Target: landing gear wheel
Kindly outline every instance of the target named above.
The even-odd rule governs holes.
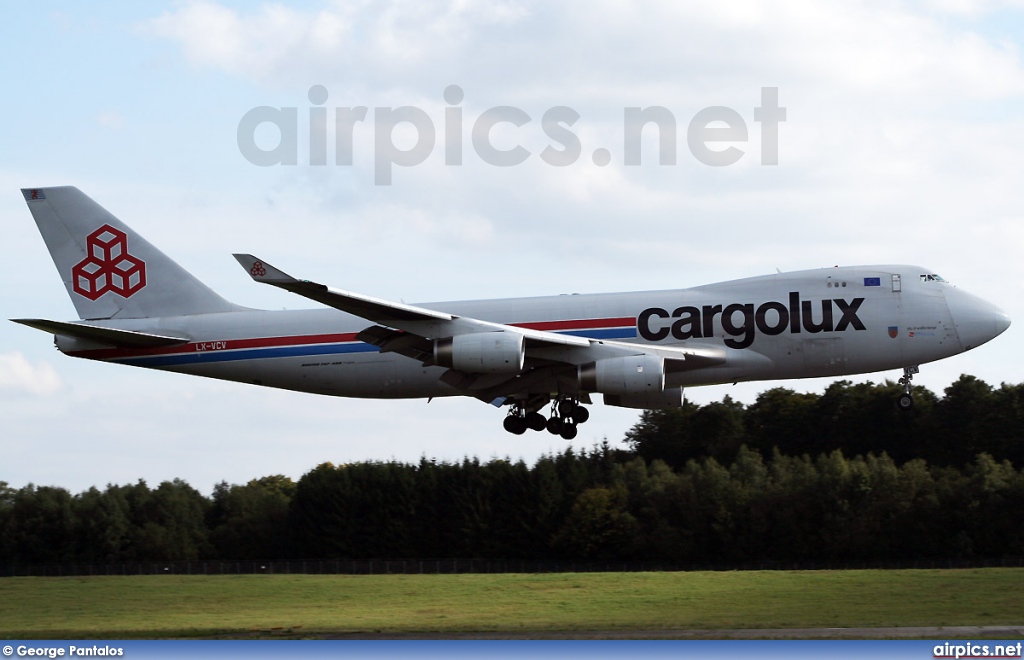
[[[546,428],[552,435],[558,435],[567,440],[573,440],[577,435],[577,425],[589,420],[589,411],[578,403],[576,399],[565,397],[561,398],[555,398],[552,402],[550,417],[547,421]]]
[[[590,415],[588,409],[581,405],[574,405],[571,416],[575,424],[581,424],[587,422]]]
[[[918,366],[912,366],[910,367],[904,367],[904,376],[898,380],[899,384],[903,386],[904,391],[897,401],[897,407],[902,411],[906,412],[913,408],[913,399],[911,394],[912,388],[911,383],[914,375],[920,372]]]
[[[541,431],[545,429],[547,425],[547,419],[540,413],[535,411],[527,414],[525,417],[525,421],[528,428],[534,431]]]
[[[506,431],[517,435],[521,435],[527,430],[527,423],[524,418],[513,414],[511,414],[503,420],[503,426]]]

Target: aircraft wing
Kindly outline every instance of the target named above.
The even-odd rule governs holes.
[[[247,270],[254,281],[278,287],[350,314],[364,318],[386,328],[392,328],[428,338],[452,336],[482,332],[511,331],[524,336],[528,340],[554,345],[586,347],[590,345],[590,339],[504,325],[450,314],[415,306],[384,300],[330,287],[306,280],[299,280],[270,265],[266,262],[248,254],[234,254],[235,259]]]
[[[583,364],[604,358],[646,354],[663,357],[667,373],[697,369],[725,363],[725,349],[715,346],[663,347],[616,341],[594,339],[490,322],[371,297],[292,277],[262,260],[247,254],[234,254],[236,260],[247,270],[254,281],[278,287],[375,323],[357,335],[358,339],[378,347],[383,352],[396,352],[429,365],[434,364],[434,340],[459,335],[488,332],[504,332],[522,335],[532,376],[537,379],[564,371],[566,367]],[[517,388],[524,385],[522,374],[512,378],[498,374],[477,375],[449,372],[442,380],[462,390],[483,390],[499,393],[507,389],[513,381],[518,381]]]

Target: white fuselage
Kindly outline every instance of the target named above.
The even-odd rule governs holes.
[[[990,304],[929,275],[929,271],[912,265],[834,268],[763,276],[686,289],[627,293],[576,295],[424,304],[420,307],[497,323],[592,338],[677,347],[697,346],[724,349],[724,363],[667,375],[666,387],[853,374],[908,367],[955,355],[995,337],[1010,324],[1007,317]],[[57,346],[69,355],[268,386],[338,396],[389,398],[429,397],[462,394],[439,379],[446,370],[356,340],[356,334],[372,324],[361,318],[327,308],[290,311],[240,311],[182,316],[99,321],[94,324],[132,331],[189,337],[187,345],[153,349],[115,349],[60,335]]]

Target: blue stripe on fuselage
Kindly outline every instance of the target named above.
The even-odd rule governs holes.
[[[634,338],[638,335],[636,327],[626,327],[624,328],[615,328],[599,330],[590,329],[558,332],[556,334],[570,335],[595,339],[615,339]]]
[[[119,359],[114,361],[135,366],[154,367],[162,367],[202,363],[210,363],[256,359],[309,356],[352,353],[375,352],[379,349],[371,344],[353,343],[289,346],[231,351],[212,351],[197,353],[163,356],[159,356]]]

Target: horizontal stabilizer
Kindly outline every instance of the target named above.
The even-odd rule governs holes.
[[[174,337],[75,323],[62,322],[40,319],[11,319],[14,322],[56,335],[60,335],[107,344],[117,347],[130,348],[152,348],[185,344],[189,338]]]

